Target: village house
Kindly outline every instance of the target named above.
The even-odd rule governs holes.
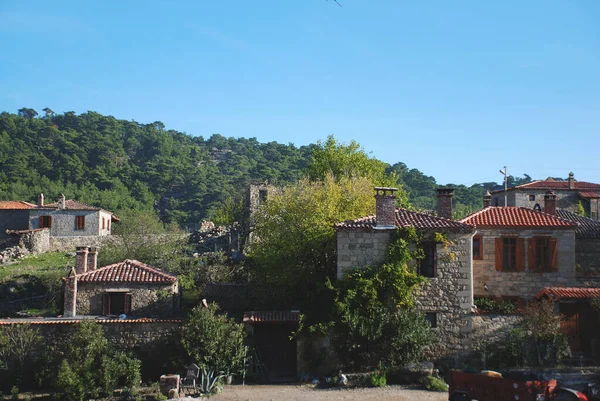
[[[163,317],[173,315],[178,308],[179,300],[178,280],[176,276],[135,260],[128,260],[102,267],[97,268],[97,260],[98,252],[96,248],[81,247],[77,249],[75,266],[65,279],[64,312],[64,317],[73,317],[89,315],[100,316],[117,316],[122,315],[140,317]]]
[[[354,268],[362,268],[366,266],[378,266],[384,263],[392,233],[399,228],[412,227],[424,235],[425,241],[422,245],[425,253],[425,258],[415,263],[417,273],[427,278],[427,282],[419,291],[417,297],[417,306],[424,312],[439,340],[432,352],[434,358],[446,357],[470,350],[472,326],[471,313],[473,304],[472,271],[472,239],[475,229],[471,224],[451,220],[453,190],[444,188],[438,189],[438,216],[395,207],[395,188],[381,188],[376,189],[376,214],[336,224],[337,248],[337,279],[342,279],[347,272]],[[436,233],[444,235],[447,239],[444,243],[435,241]]]
[[[579,181],[575,180],[573,172],[570,172],[567,181],[560,181],[549,178],[545,180],[537,180],[524,184],[508,188],[506,192],[502,189],[491,192],[491,206],[510,206],[531,208],[540,211],[544,211],[544,196],[547,191],[551,191],[555,193],[556,197],[556,208],[576,212],[580,202],[583,207],[587,216],[594,220],[600,220],[600,207],[599,203],[600,195],[600,184]],[[505,204],[505,195],[507,203]]]

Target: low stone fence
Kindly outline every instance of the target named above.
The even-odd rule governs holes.
[[[504,340],[512,329],[516,328],[521,322],[522,316],[515,314],[508,315],[502,314],[481,314],[472,316],[473,326],[473,348],[477,348],[479,344],[486,343],[490,343]]]

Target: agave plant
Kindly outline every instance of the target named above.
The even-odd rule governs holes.
[[[213,394],[217,389],[219,384],[219,380],[226,376],[221,372],[217,372],[215,368],[209,367],[202,367],[202,372],[200,385],[199,390],[201,394]]]

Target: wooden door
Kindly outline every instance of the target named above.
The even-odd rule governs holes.
[[[565,319],[561,323],[561,328],[562,332],[566,334],[571,351],[572,352],[581,352],[580,330],[579,326],[580,324],[579,319],[580,315],[576,304],[560,304],[560,313],[564,315]]]

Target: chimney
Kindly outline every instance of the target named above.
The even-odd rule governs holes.
[[[574,173],[572,172],[570,172],[568,178],[568,188],[571,189],[575,189],[575,186],[574,181],[575,181],[574,177]]]
[[[376,228],[396,228],[395,217],[395,205],[396,197],[395,193],[398,189],[397,188],[379,187],[375,187],[376,195],[375,194],[376,204]]]
[[[544,196],[544,213],[552,215],[556,215],[556,196],[552,191],[548,191]]]
[[[44,197],[43,193],[40,193],[38,197],[37,206],[42,207],[44,206]]]
[[[87,272],[88,264],[88,248],[86,247],[77,247],[76,250],[76,261],[75,270],[77,274],[81,274]]]
[[[66,202],[65,195],[61,193],[58,199],[57,205],[58,209],[65,209],[65,204]]]
[[[75,317],[76,315],[77,282],[76,273],[75,268],[72,268],[69,274],[65,279],[64,300],[64,306],[63,317]]]
[[[98,248],[94,247],[90,247],[89,250],[87,257],[87,270],[89,271],[96,270],[97,266],[97,264]]]
[[[490,206],[491,205],[491,201],[492,197],[489,191],[486,191],[486,193],[483,197],[483,207],[486,208]]]
[[[438,216],[444,218],[448,219],[452,219],[452,214],[453,210],[452,201],[454,189],[452,188],[437,188],[438,208]]]

